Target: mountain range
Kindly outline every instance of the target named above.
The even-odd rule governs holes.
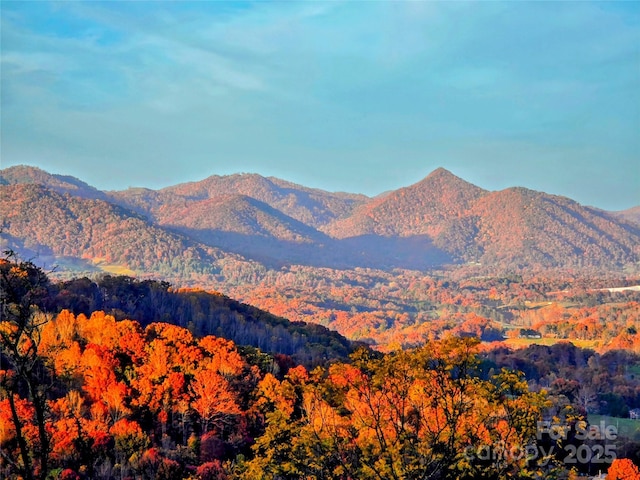
[[[269,268],[295,264],[330,268],[425,269],[459,265],[478,265],[496,271],[563,268],[620,271],[637,269],[640,255],[640,226],[636,208],[623,212],[608,212],[582,205],[570,199],[520,187],[491,192],[470,184],[441,167],[413,185],[372,198],[357,194],[331,193],[256,174],[215,175],[198,182],[185,183],[158,190],[132,188],[122,191],[101,191],[73,177],[48,173],[35,167],[18,166],[0,170],[0,204],[1,230],[4,246],[46,259],[65,268],[94,269],[107,265],[119,267],[126,272],[157,272],[174,279],[190,279],[212,275],[226,281],[241,275],[242,265],[262,265]]]

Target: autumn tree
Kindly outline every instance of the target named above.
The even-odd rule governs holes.
[[[199,415],[202,421],[202,429],[205,434],[210,425],[214,424],[218,428],[223,429],[225,425],[232,421],[233,417],[241,413],[238,407],[235,395],[230,389],[228,382],[219,374],[211,370],[205,369],[197,372],[191,384],[191,388],[193,396],[192,406]]]
[[[256,394],[257,398],[254,409],[262,415],[266,422],[264,433],[257,438],[253,449],[255,456],[251,461],[241,465],[239,477],[246,480],[277,479],[293,480],[310,477],[304,474],[313,474],[316,479],[326,478],[322,474],[329,466],[317,469],[308,461],[313,460],[314,465],[320,457],[317,452],[312,456],[306,455],[302,434],[304,424],[302,403],[305,375],[301,374],[286,378],[280,381],[271,373],[267,373],[258,385]]]
[[[477,340],[452,337],[411,351],[401,351],[382,356],[363,349],[354,355],[350,364],[338,363],[325,370],[317,369],[308,376],[300,375],[293,369],[281,383],[268,374],[259,386],[260,398],[257,403],[265,412],[266,424],[265,434],[256,440],[254,450],[256,457],[248,463],[241,476],[246,479],[268,478],[277,479],[394,479],[398,480],[500,478],[527,474],[529,467],[523,458],[512,459],[503,454],[513,448],[535,441],[536,423],[545,404],[544,395],[529,392],[521,376],[505,370],[489,381],[478,377]],[[501,451],[487,462],[481,450]]]
[[[606,478],[608,480],[640,480],[640,471],[636,465],[629,459],[615,459],[609,469]]]
[[[16,261],[13,252],[6,252],[6,257],[0,261],[0,395],[6,399],[9,407],[20,458],[12,458],[0,448],[0,455],[15,469],[16,473],[28,480],[35,477],[43,479],[48,475],[49,468],[50,440],[47,430],[47,391],[51,384],[50,375],[43,358],[38,353],[42,327],[50,320],[36,306],[46,294],[49,281],[45,273],[30,261]],[[18,405],[21,396],[25,396],[32,408],[37,429],[37,442],[28,442],[24,430],[27,419],[21,417]],[[32,465],[32,459],[36,459],[36,466]]]

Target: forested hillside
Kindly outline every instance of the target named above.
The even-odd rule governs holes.
[[[257,348],[272,355],[277,353],[289,355],[297,362],[310,368],[333,359],[345,359],[353,348],[352,343],[336,332],[316,324],[298,321],[293,323],[250,305],[240,303],[220,293],[193,289],[174,289],[166,282],[151,280],[140,281],[126,276],[102,275],[91,281],[87,277],[52,283],[47,281],[47,287],[33,303],[43,310],[54,314],[65,310],[74,315],[82,315],[89,317],[95,312],[101,311],[117,320],[135,320],[143,327],[158,322],[164,322],[185,328],[197,336],[216,335],[233,341],[239,345]]]
[[[551,378],[553,371],[563,375],[573,367],[600,368],[599,381],[617,377],[623,362],[629,368],[640,365],[636,355],[595,357],[593,353],[559,348],[522,354],[502,350],[480,355],[477,339],[450,336],[415,349],[383,355],[361,347],[349,357],[309,370],[282,353],[268,355],[257,349],[240,348],[221,336],[193,334],[189,329],[163,322],[142,323],[95,311],[89,315],[63,310],[56,314],[46,313],[47,306],[60,307],[63,297],[77,308],[93,308],[94,301],[142,311],[170,300],[161,294],[166,284],[110,278],[98,289],[104,299],[84,295],[95,290],[84,280],[56,286],[31,262],[0,261],[0,366],[0,473],[7,478],[114,479],[118,478],[189,479],[361,479],[400,478],[467,479],[541,476],[550,479],[566,478],[571,468],[587,473],[611,467],[612,471],[634,471],[633,462],[613,459],[633,456],[632,438],[611,444],[606,436],[581,437],[587,426],[580,387],[591,387]],[[572,452],[579,448],[594,453],[607,444],[607,454],[572,463]],[[559,441],[543,424],[568,432]],[[519,362],[530,372],[526,378],[513,367]],[[150,303],[135,293],[158,294]],[[511,454],[525,445],[527,456]]]
[[[64,279],[108,273],[168,281],[177,287],[218,291],[288,319],[323,325],[350,338],[381,346],[415,345],[453,330],[481,331],[484,339],[499,339],[524,326],[526,312],[537,310],[536,302],[562,303],[568,296],[577,309],[581,302],[605,305],[620,302],[630,325],[623,321],[605,322],[606,312],[595,313],[597,326],[579,334],[564,327],[557,332],[547,325],[538,332],[550,341],[561,339],[592,341],[595,348],[606,349],[617,342],[636,344],[621,337],[625,328],[636,327],[637,315],[628,302],[639,300],[632,293],[606,294],[596,290],[639,284],[640,226],[609,213],[580,205],[572,200],[518,187],[496,192],[485,191],[440,168],[416,184],[372,199],[357,195],[324,192],[257,175],[212,176],[204,180],[158,190],[130,189],[123,192],[100,192],[78,180],[28,167],[14,167],[0,171],[0,243],[47,268],[55,267],[53,276]]]
[[[512,188],[497,192],[488,192],[461,179],[444,169],[438,169],[416,184],[373,198],[352,194],[327,192],[253,174],[213,176],[201,181],[177,185],[157,191],[137,188],[119,192],[101,192],[76,179],[47,173],[31,167],[13,167],[0,171],[0,182],[7,190],[2,201],[6,208],[24,212],[5,219],[4,233],[13,235],[11,247],[37,241],[61,255],[47,240],[46,226],[34,223],[40,231],[18,231],[28,220],[19,200],[34,202],[34,191],[29,198],[23,189],[15,193],[18,184],[35,184],[70,196],[55,198],[56,203],[69,201],[77,211],[78,198],[106,200],[121,207],[119,215],[145,219],[150,226],[164,230],[166,236],[179,231],[187,241],[238,254],[271,267],[305,265],[338,268],[371,267],[388,271],[394,268],[420,269],[472,264],[485,273],[555,268],[567,268],[606,272],[637,271],[640,254],[640,227],[633,219],[633,213],[609,213],[580,205],[566,198],[520,188]],[[76,239],[71,230],[69,242],[75,242],[74,257],[80,249],[106,251],[105,255],[120,258],[122,253],[95,246],[96,239],[81,237]],[[190,264],[209,261],[196,256],[185,266],[168,267],[175,275],[187,278],[194,272],[203,271],[203,267]],[[140,250],[145,258],[132,260],[127,267],[137,271],[146,262],[155,262],[158,248],[144,245]],[[40,190],[37,194],[49,200],[55,194]]]
[[[0,171],[0,185],[31,184],[41,185],[62,194],[66,193],[83,198],[108,200],[108,196],[103,192],[74,177],[66,175],[51,174],[40,169],[27,166],[14,166]]]
[[[17,184],[0,187],[0,217],[2,221],[2,234],[8,237],[10,244],[12,239],[20,241],[23,247],[37,254],[51,258],[74,258],[85,262],[85,268],[90,269],[93,264],[102,262],[119,266],[130,271],[185,275],[192,273],[216,274],[215,261],[223,255],[219,249],[197,244],[186,237],[177,235],[155,226],[142,217],[122,208],[101,200],[84,199],[59,193],[37,184]]]
[[[272,177],[266,178],[256,174],[237,174],[226,176],[212,176],[202,181],[186,183],[163,189],[161,193],[169,193],[191,200],[198,200],[208,198],[213,198],[233,192],[253,198],[283,212],[284,214],[301,222],[316,228],[349,215],[353,208],[367,200],[367,196],[347,193],[334,193],[305,187]]]
[[[342,238],[376,235],[409,238],[422,238],[450,256],[453,262],[478,262],[497,270],[564,267],[618,268],[637,261],[640,250],[640,230],[637,225],[619,221],[602,211],[582,206],[568,199],[522,188],[512,188],[497,192],[487,192],[456,177],[444,169],[439,169],[415,185],[396,191],[362,206],[350,217],[328,226],[327,231]]]

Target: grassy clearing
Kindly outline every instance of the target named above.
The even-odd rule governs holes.
[[[600,425],[601,422],[604,422],[605,427],[609,425],[616,427],[619,437],[623,437],[632,440],[640,440],[640,420],[635,420],[627,418],[620,418],[601,415],[589,414],[588,416],[588,420],[591,425]]]
[[[135,276],[135,272],[127,267],[122,265],[108,264],[97,265],[102,271],[112,274],[117,275]]]
[[[513,348],[524,348],[533,345],[543,345],[550,346],[562,342],[569,342],[580,348],[588,348],[592,349],[597,347],[599,345],[597,340],[585,340],[569,339],[547,338],[541,338],[537,339],[533,338],[511,338],[504,340],[504,343]]]
[[[112,264],[106,263],[106,258],[97,257],[93,259],[93,264],[101,271],[115,275],[135,276],[135,271],[131,270],[125,265]]]

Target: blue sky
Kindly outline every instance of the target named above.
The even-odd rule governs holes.
[[[372,195],[415,183],[439,166],[490,191],[518,185],[570,197],[582,203],[616,211],[640,204],[640,2],[439,2],[343,1],[321,2],[42,2],[1,1],[2,167],[30,163],[54,173],[74,175],[101,189],[122,189],[132,186],[160,187],[219,174],[254,172],[332,191],[348,191]]]

